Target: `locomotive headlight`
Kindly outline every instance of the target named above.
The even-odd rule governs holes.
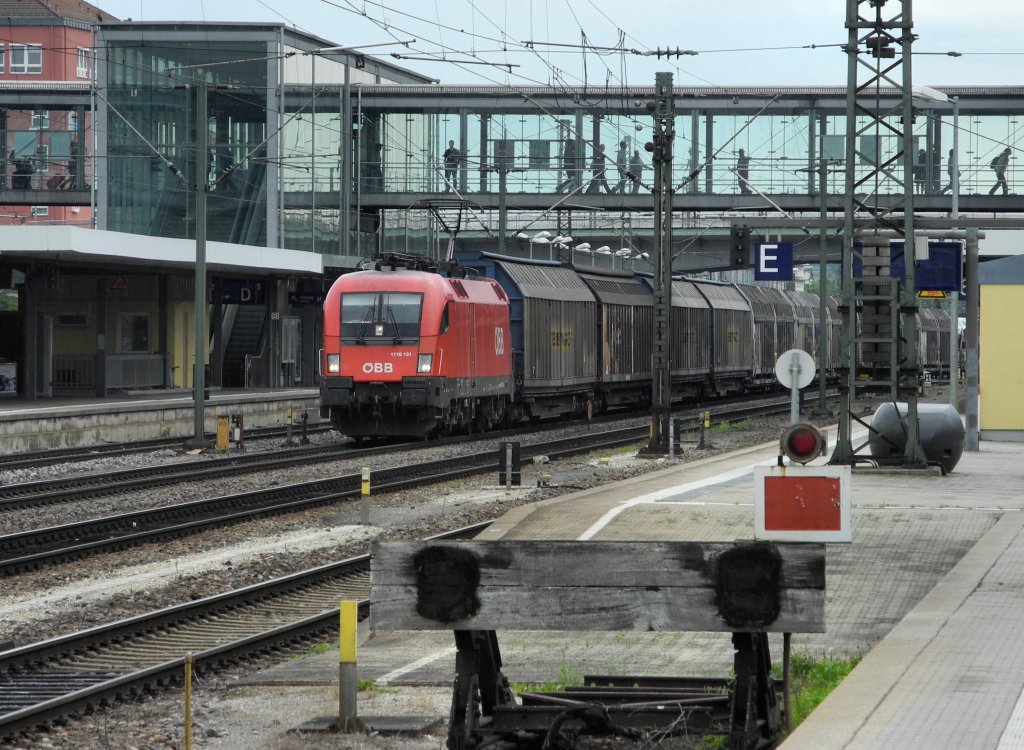
[[[329,374],[336,374],[340,373],[340,354],[327,354],[327,369]]]
[[[432,354],[418,354],[417,373],[422,374],[429,374],[432,369]]]

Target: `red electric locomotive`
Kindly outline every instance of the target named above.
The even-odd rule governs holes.
[[[324,349],[321,356],[321,414],[348,436],[424,436],[471,429],[484,430],[503,420],[514,390],[510,328],[510,299],[493,279],[458,278],[429,270],[430,261],[416,256],[391,255],[375,262],[374,269],[344,274],[332,286],[324,303]]]

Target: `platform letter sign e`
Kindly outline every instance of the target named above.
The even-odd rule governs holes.
[[[757,243],[755,258],[755,280],[767,280],[788,281],[793,279],[793,243]]]

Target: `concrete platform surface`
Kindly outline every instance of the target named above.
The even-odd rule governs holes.
[[[983,442],[979,452],[966,453],[952,474],[855,469],[853,479],[853,543],[828,545],[826,634],[794,635],[794,648],[818,656],[863,655],[862,661],[847,679],[782,746],[785,750],[856,748],[1024,748],[1024,644],[1018,636],[1024,624],[1024,444]],[[674,466],[623,482],[516,509],[492,526],[486,538],[747,540],[753,536],[752,465],[773,460],[774,445]],[[726,677],[732,664],[729,636],[711,633],[507,633],[499,634],[505,673],[513,682],[540,683],[563,676],[604,673]],[[448,633],[364,633],[360,639],[359,675],[383,685],[449,685],[454,673],[454,642]],[[328,654],[291,662],[263,673],[246,684],[337,686],[337,658]],[[781,638],[772,638],[773,657],[781,659]]]

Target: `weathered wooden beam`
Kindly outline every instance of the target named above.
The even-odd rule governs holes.
[[[706,631],[824,632],[825,549],[823,544],[655,542],[496,541],[386,542],[374,544],[371,566],[371,628],[386,630],[408,629]]]

